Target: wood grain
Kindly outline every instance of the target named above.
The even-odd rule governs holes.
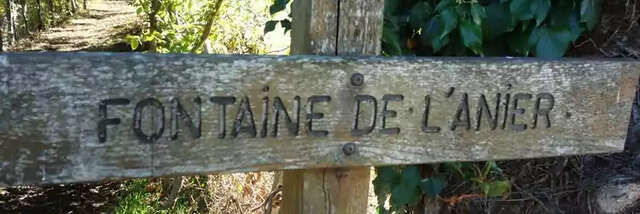
[[[292,18],[291,41],[291,54],[335,55],[336,51],[338,30],[338,10],[339,0],[301,0],[292,2]]]
[[[349,55],[353,56],[376,55],[380,55],[381,51],[382,32],[384,4],[384,0],[368,0],[362,1],[342,0],[340,3],[339,20],[338,22],[337,55]]]
[[[297,54],[346,55],[379,55],[381,51],[383,12],[384,2],[380,0],[365,1],[317,0],[298,0],[293,9],[297,14],[293,21],[298,23],[293,26],[296,32],[292,32],[292,53]],[[313,169],[285,171],[282,209],[282,213],[343,213],[362,214],[367,213],[370,178],[370,167],[349,167],[347,168],[335,168]],[[354,93],[359,93],[357,89],[346,89],[341,95],[348,96]],[[324,44],[307,46],[298,45],[301,41],[312,44]],[[299,15],[310,8],[312,13]],[[343,114],[354,114],[348,108]]]
[[[117,177],[139,177],[229,171],[244,171],[361,166],[543,157],[565,155],[613,152],[622,150],[640,69],[640,62],[616,60],[541,60],[510,58],[400,58],[297,56],[282,57],[260,56],[211,56],[87,53],[79,54],[57,53],[53,54],[4,54],[0,58],[0,185],[11,185],[92,181]],[[515,95],[520,93],[533,95],[530,100],[521,99],[519,106],[525,109],[524,114],[516,116],[515,124],[527,124],[528,128],[522,131],[514,130],[509,113],[505,128],[490,129],[484,119],[479,130],[475,131],[477,103],[481,94],[485,95],[493,113],[496,93]],[[276,96],[280,97],[289,114],[293,116],[295,97],[301,97],[299,136],[290,136],[281,116],[277,137],[261,136],[263,113],[263,98],[268,97],[271,105]],[[194,139],[185,122],[180,120],[177,140],[170,140],[171,99],[176,97],[193,119],[195,112],[193,99],[198,97],[202,100],[202,137]],[[378,99],[377,122],[372,132],[363,136],[352,136],[355,95],[370,95]],[[230,135],[241,101],[248,97],[257,132],[256,138],[243,131],[236,138]],[[159,107],[143,106],[141,129],[147,136],[165,129],[159,138],[148,144],[134,134],[134,108],[148,98],[155,98],[164,106],[164,115]],[[555,104],[550,113],[551,126],[546,128],[542,119],[538,120],[538,128],[532,129],[536,96],[541,93],[553,94]],[[98,123],[102,119],[99,109],[101,101],[115,98],[129,99],[129,105],[107,105],[107,118],[120,118],[120,125],[107,125],[105,143],[98,141]],[[330,102],[314,104],[313,111],[324,113],[324,118],[312,120],[313,129],[329,131],[325,137],[311,136],[308,128],[309,96],[326,95],[332,98]],[[391,94],[403,95],[404,100],[389,102],[387,109],[397,111],[397,117],[386,116],[386,128],[400,128],[400,134],[392,135],[382,131],[382,97]],[[220,107],[209,100],[215,96],[233,96],[237,101],[226,109],[226,137],[219,140]],[[471,128],[450,129],[465,92],[468,97]],[[440,126],[440,133],[426,133],[422,130],[425,96],[431,96],[429,126]],[[361,106],[362,124],[369,124],[371,106],[364,102]],[[351,86],[350,77],[355,73],[362,73],[365,79],[362,86]],[[343,146],[352,142],[357,150],[351,155],[344,154]],[[274,119],[271,108],[266,129],[270,133]],[[502,106],[498,121],[505,120]],[[249,125],[246,113],[242,125]],[[455,88],[450,97],[446,98],[451,87]],[[160,123],[163,114],[165,123]]]

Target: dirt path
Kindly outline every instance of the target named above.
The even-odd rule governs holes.
[[[10,51],[126,51],[131,50],[122,42],[125,35],[134,33],[141,28],[141,18],[136,15],[135,8],[124,1],[95,0],[88,3],[88,11],[80,15],[69,20],[60,26],[51,28],[37,34],[31,39],[23,40],[13,47],[9,48]]]

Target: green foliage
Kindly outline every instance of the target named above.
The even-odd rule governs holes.
[[[475,1],[432,0],[394,1],[388,0],[385,3],[385,12],[383,30],[383,54],[389,56],[406,55],[429,56],[468,56],[472,55],[489,56],[519,55],[526,56],[532,55],[543,58],[555,58],[563,56],[570,45],[578,39],[581,34],[594,29],[598,23],[602,7],[602,0],[493,0],[483,6]]]
[[[290,12],[286,18],[278,19],[274,19],[267,22],[266,22],[264,30],[264,34],[265,34],[274,30],[275,30],[276,24],[280,23],[281,27],[284,28],[284,32],[286,33],[287,31],[291,30],[291,21],[292,15]],[[280,12],[285,11],[287,7],[287,5],[293,0],[274,0],[272,5],[270,6],[269,11],[272,16],[274,16]]]
[[[211,43],[210,53],[247,53],[258,54],[266,52],[266,48],[262,39],[262,31],[256,31],[259,27],[254,20],[260,20],[260,26],[267,18],[265,9],[271,0],[241,1],[217,0],[135,0],[133,4],[137,9],[137,13],[145,18],[145,22],[148,24],[140,35],[130,35],[125,38],[134,50],[144,47],[153,52],[166,53],[173,53],[202,52],[204,48],[208,42],[202,40],[202,36]],[[206,26],[211,19],[214,20],[211,27],[210,34],[206,34]],[[153,6],[155,1],[157,5]]]
[[[113,212],[116,214],[129,214],[133,213],[138,214],[153,214],[160,213],[158,214],[179,213],[195,213],[192,207],[187,204],[185,198],[179,198],[175,206],[168,209],[162,209],[159,202],[160,192],[153,191],[149,191],[145,188],[151,183],[146,179],[133,179],[135,180],[128,181],[126,185],[126,194],[120,199]]]
[[[148,179],[133,179],[125,182],[124,194],[120,196],[118,203],[115,207],[113,213],[118,214],[127,214],[131,213],[142,214],[174,214],[201,213],[207,209],[200,209],[207,204],[196,201],[202,197],[208,197],[208,193],[203,191],[207,189],[206,176],[192,176],[184,179],[184,184],[177,196],[175,203],[171,206],[164,209],[161,202],[167,198],[163,198],[166,191],[162,190],[161,183],[157,181],[152,182]]]
[[[149,24],[149,27],[145,29],[141,35],[133,35],[127,36],[127,40],[131,45],[133,50],[137,49],[141,43],[152,43],[153,48],[155,48],[154,52],[167,53],[179,53],[190,52],[193,46],[198,40],[203,31],[203,27],[202,23],[206,22],[209,14],[215,9],[214,6],[216,2],[221,0],[212,1],[202,0],[165,0],[161,1],[157,0],[135,0],[133,4],[136,8],[138,15],[144,16]]]
[[[411,207],[416,205],[425,197],[439,197],[452,181],[457,185],[466,185],[472,187],[469,191],[474,191],[479,192],[488,197],[498,197],[506,195],[510,192],[510,183],[505,177],[502,171],[494,161],[489,161],[480,163],[469,163],[455,162],[451,163],[435,164],[431,166],[418,166],[414,165],[406,166],[389,166],[376,168],[376,177],[373,182],[375,192],[379,205],[378,209],[379,213],[408,213],[411,209]],[[390,206],[386,209],[383,205],[388,201]]]
[[[447,185],[447,181],[446,178],[442,177],[434,176],[430,176],[432,177],[424,178],[420,183],[420,188],[425,195],[431,197],[435,197],[439,195]]]

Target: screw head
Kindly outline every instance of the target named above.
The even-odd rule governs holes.
[[[352,75],[350,79],[352,85],[355,86],[361,86],[364,82],[364,75],[360,73],[356,73]]]
[[[345,154],[346,155],[348,156],[356,153],[357,151],[357,149],[356,144],[352,143],[348,143],[344,145],[342,149]]]
[[[513,85],[511,83],[507,83],[506,85],[506,89],[508,90],[512,89]]]

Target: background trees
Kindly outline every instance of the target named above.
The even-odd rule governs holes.
[[[262,32],[254,30],[262,27],[251,23],[262,23],[254,20],[268,20],[266,9],[271,0],[259,0],[248,2],[241,2],[225,0],[135,0],[133,4],[137,9],[137,13],[145,18],[145,27],[140,35],[129,35],[126,40],[131,44],[132,50],[143,49],[150,52],[167,53],[200,53],[204,52],[211,53],[259,54],[267,52],[264,42]]]
[[[0,12],[2,15],[0,19],[0,51],[4,50],[5,47],[13,45],[20,40],[31,36],[34,32],[43,30],[47,28],[63,21],[68,17],[81,12],[86,8],[86,0],[82,0],[84,8],[80,8],[77,0],[4,0],[0,7]]]

